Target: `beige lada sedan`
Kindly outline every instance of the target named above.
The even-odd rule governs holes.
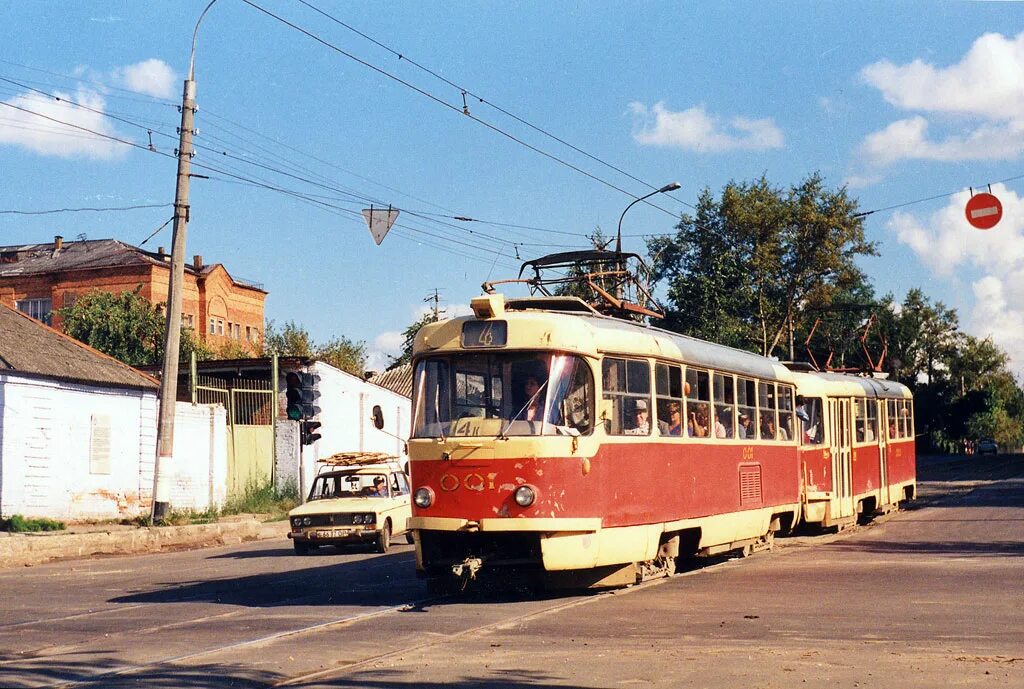
[[[393,537],[404,533],[408,542],[413,544],[413,538],[406,526],[411,514],[410,489],[407,476],[398,465],[380,464],[323,471],[316,476],[306,503],[291,510],[289,514],[290,530],[288,537],[292,539],[295,553],[302,556],[323,545],[365,544],[374,546],[377,552],[387,553]]]

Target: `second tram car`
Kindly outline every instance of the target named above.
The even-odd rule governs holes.
[[[425,326],[417,336],[414,351],[414,417],[409,449],[415,503],[409,526],[415,535],[417,571],[436,587],[493,573],[536,576],[556,585],[622,585],[673,571],[675,557],[769,546],[775,532],[791,528],[802,520],[827,526],[847,524],[859,514],[886,510],[915,495],[912,408],[909,391],[899,384],[871,378],[800,372],[764,357],[597,313],[582,300],[571,297],[534,297],[507,300],[498,293],[473,299],[474,315]]]

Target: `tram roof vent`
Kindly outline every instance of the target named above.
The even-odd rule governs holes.
[[[510,310],[536,310],[557,311],[594,314],[598,313],[594,308],[578,297],[554,296],[556,297],[534,296],[508,299],[506,306]]]

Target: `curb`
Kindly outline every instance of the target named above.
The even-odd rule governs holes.
[[[97,555],[127,555],[159,552],[169,550],[196,549],[262,539],[284,537],[287,532],[287,522],[265,524],[253,519],[219,523],[164,527],[143,527],[135,529],[78,533],[24,533],[7,534],[0,537],[0,568],[38,565],[50,561],[86,558]]]

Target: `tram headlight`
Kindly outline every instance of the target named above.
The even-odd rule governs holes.
[[[531,505],[535,502],[537,496],[537,492],[535,488],[529,485],[520,485],[514,492],[514,499],[517,504],[522,507],[527,507]]]
[[[428,487],[421,487],[416,489],[413,499],[416,505],[421,508],[428,508],[433,504],[435,496],[433,490]]]

